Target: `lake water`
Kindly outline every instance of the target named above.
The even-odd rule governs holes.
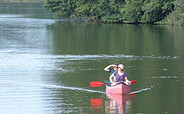
[[[79,21],[70,21],[66,19],[52,19],[52,13],[43,8],[41,4],[1,4],[0,5],[0,108],[0,114],[38,114],[83,113],[97,113],[120,114],[124,113],[131,114],[180,114],[184,113],[184,96],[183,98],[184,90],[184,44],[184,27],[179,27],[152,25],[137,25],[115,24],[86,24]],[[120,63],[124,64],[129,80],[137,80],[137,84],[132,84],[131,89],[131,94],[125,95],[120,95],[106,94],[104,85],[96,88],[90,88],[90,81],[98,81],[107,82],[110,74],[102,69],[111,63]]]

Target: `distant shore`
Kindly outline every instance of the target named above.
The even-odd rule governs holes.
[[[46,1],[0,1],[0,3],[44,3]]]

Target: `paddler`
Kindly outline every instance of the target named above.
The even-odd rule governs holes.
[[[110,72],[111,75],[116,71],[119,69],[117,68],[119,64],[118,63],[114,63],[114,64],[109,65],[104,68],[105,71]]]
[[[127,75],[127,74],[124,70],[124,66],[121,64],[119,64],[117,68],[117,71],[114,72],[109,78],[109,79],[111,83],[111,85],[114,85],[119,82],[124,82],[128,85],[131,84],[131,81],[128,80]]]

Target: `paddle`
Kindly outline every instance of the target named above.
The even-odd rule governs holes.
[[[94,82],[90,82],[90,87],[99,87],[103,85],[103,84],[107,84],[100,81],[92,81]],[[134,80],[130,82],[132,83],[133,84],[134,84],[138,81]],[[121,82],[124,83],[126,82]]]

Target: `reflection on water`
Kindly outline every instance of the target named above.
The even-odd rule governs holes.
[[[136,93],[132,94],[122,94],[124,95],[118,94],[107,93],[109,92],[106,93],[107,99],[103,100],[104,99],[92,98],[91,99],[91,107],[94,113],[105,113],[103,112],[110,114],[124,114],[128,113],[131,108],[132,103],[131,100],[136,98]],[[105,111],[103,110],[105,107]]]
[[[123,114],[128,113],[129,109],[130,111],[131,105],[131,95],[129,94],[119,95],[121,94],[114,94],[106,93],[108,99],[109,98],[110,100],[105,102],[105,109],[106,113],[113,114]],[[134,98],[135,96],[137,94],[134,94]]]
[[[102,113],[103,111],[104,106],[103,101],[102,99],[93,98],[92,97],[90,101],[91,103],[91,107],[93,112],[96,113]]]

